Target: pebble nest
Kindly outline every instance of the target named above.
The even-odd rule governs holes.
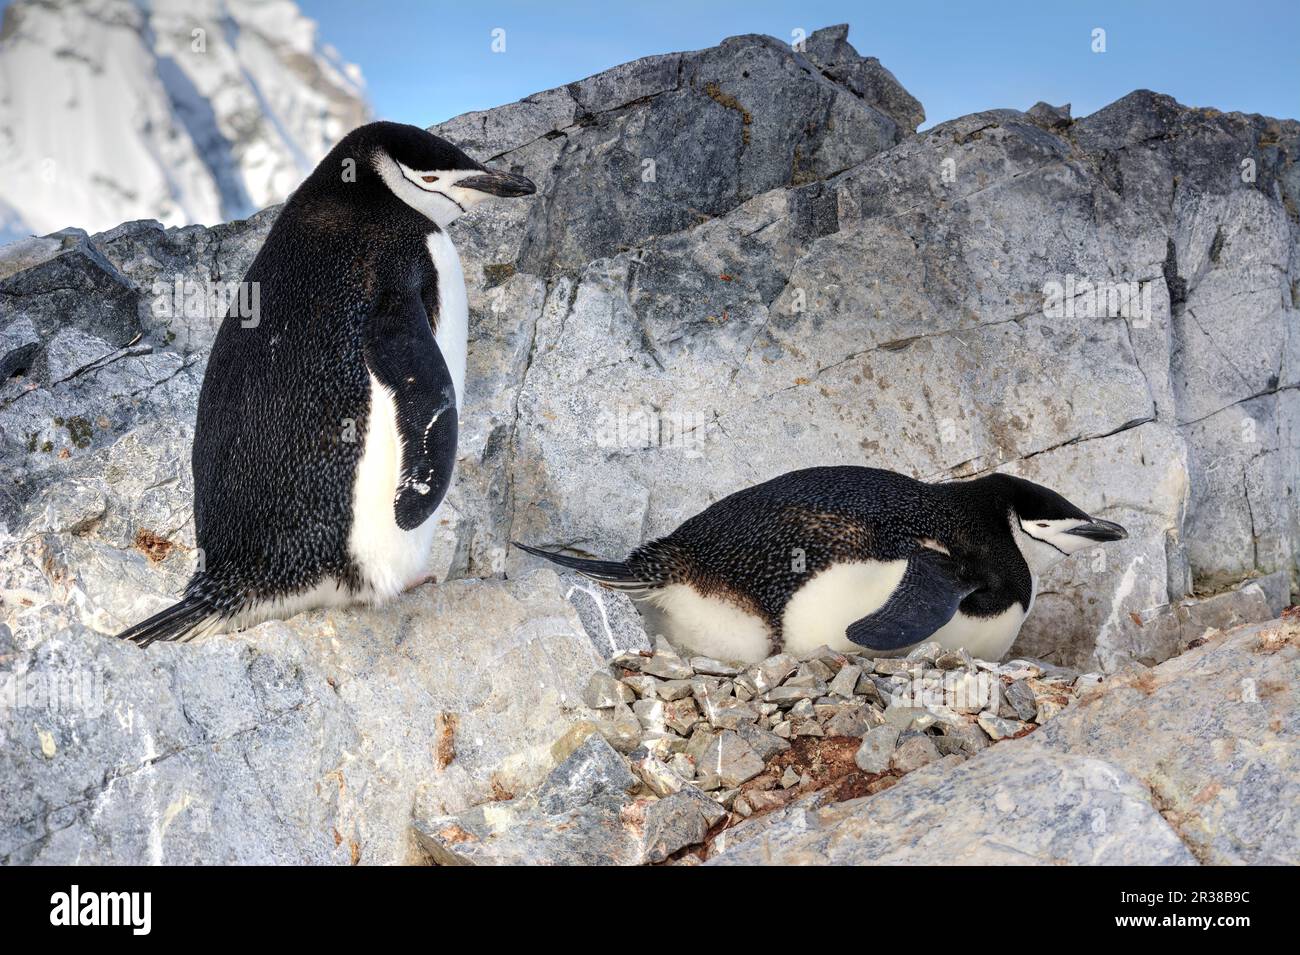
[[[1000,664],[974,659],[964,650],[947,650],[936,643],[921,644],[902,657],[877,658],[823,648],[802,659],[784,652],[748,666],[699,656],[685,657],[661,639],[652,653],[623,653],[592,675],[583,693],[583,703],[601,712],[596,729],[625,758],[641,785],[638,796],[655,799],[694,789],[719,806],[710,836],[753,816],[780,808],[799,796],[820,792],[825,802],[870,795],[894,785],[903,775],[927,765],[956,765],[998,740],[1025,736],[1063,710],[1080,690],[1102,682],[1100,674],[1083,674],[1040,661],[1020,659]],[[703,852],[671,860],[698,861]],[[658,854],[667,858],[681,847]]]

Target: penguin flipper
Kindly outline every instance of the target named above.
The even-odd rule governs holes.
[[[961,601],[976,588],[961,579],[959,565],[949,557],[935,550],[923,549],[909,557],[905,571],[898,585],[882,606],[872,613],[850,624],[846,630],[846,637],[854,643],[873,650],[890,651],[898,650],[921,642],[947,623],[956,612]]]
[[[658,583],[641,579],[626,562],[588,559],[550,552],[512,541],[514,546],[530,554],[574,571],[608,588],[624,591],[632,596],[655,589]]]
[[[392,395],[402,447],[401,469],[394,504],[396,525],[403,530],[411,530],[423,524],[439,506],[449,486],[455,461],[458,430],[456,396],[449,370],[434,337],[427,311],[418,295],[409,295],[395,307],[378,310],[367,327],[366,360],[371,373]]]
[[[203,632],[215,621],[216,614],[211,606],[199,597],[190,595],[175,604],[118,634],[119,639],[131,641],[144,648],[156,641],[186,641]]]

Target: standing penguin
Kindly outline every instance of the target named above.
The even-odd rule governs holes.
[[[333,149],[288,200],[243,281],[258,288],[259,313],[247,319],[232,311],[223,321],[210,356],[199,400],[193,452],[196,539],[202,559],[180,602],[120,634],[142,645],[244,627],[311,608],[387,599],[424,577],[434,530],[431,518],[451,482],[466,367],[467,300],[460,260],[445,228],[468,208],[491,196],[525,196],[536,190],[527,178],[484,168],[452,144],[417,127],[380,121],[354,130]]]
[[[927,639],[949,648],[964,647],[979,659],[998,660],[1009,650],[1034,602],[1039,576],[1057,561],[1087,546],[1128,536],[1119,524],[1093,518],[1052,490],[1014,476],[994,474],[968,481],[927,484],[890,471],[842,465],[796,471],[725,497],[662,538],[638,547],[624,562],[588,560],[515,545],[632,596],[656,633],[693,652],[725,660],[756,662],[782,649],[800,655],[824,644],[839,650],[865,649],[896,653]]]

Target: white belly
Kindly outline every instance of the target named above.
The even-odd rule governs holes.
[[[865,561],[836,564],[821,571],[792,595],[783,613],[783,630],[785,649],[797,655],[805,655],[823,645],[842,651],[865,649],[847,639],[846,630],[850,624],[872,613],[881,607],[900,582],[907,565],[907,560]]]
[[[821,571],[790,598],[783,614],[784,649],[797,655],[806,655],[823,645],[842,651],[873,652],[848,640],[846,632],[849,625],[879,609],[901,581],[907,561],[866,561],[837,564]],[[969,617],[958,611],[950,621],[925,640],[938,642],[947,649],[964,647],[975,657],[992,661],[1000,660],[1011,647],[1027,614],[1018,602],[996,617],[986,618]]]
[[[435,338],[454,383],[458,411],[462,407],[467,360],[468,303],[461,262],[453,243],[445,230],[427,235],[428,250],[437,273],[439,308]]]
[[[959,610],[950,621],[930,638],[948,649],[963,647],[975,658],[995,662],[1001,660],[1011,648],[1027,615],[1019,603],[1015,603],[1000,615],[985,618],[966,616]]]
[[[770,630],[762,619],[729,600],[701,594],[688,584],[670,584],[636,603],[646,619],[647,632],[652,636],[663,636],[678,649],[725,661],[751,663],[761,661],[770,655]]]
[[[353,523],[349,539],[349,550],[367,584],[366,592],[357,596],[381,602],[405,589],[426,576],[435,527],[433,515],[417,528],[408,531],[397,527],[394,507],[401,460],[401,442],[392,394],[371,374],[370,413],[363,452],[357,470],[353,491]]]

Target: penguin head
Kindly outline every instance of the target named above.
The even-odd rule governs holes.
[[[1127,531],[1118,524],[1092,517],[1055,491],[1024,479],[1004,474],[988,476],[998,486],[1001,496],[1009,506],[1013,535],[1029,565],[1037,571],[1079,551],[1099,543],[1127,538]]]
[[[523,176],[487,168],[450,142],[416,126],[389,122],[374,122],[352,131],[336,148],[336,152],[355,159],[361,181],[365,169],[372,170],[388,191],[399,200],[441,227],[445,227],[470,209],[489,198],[526,196],[536,192],[535,184]]]

